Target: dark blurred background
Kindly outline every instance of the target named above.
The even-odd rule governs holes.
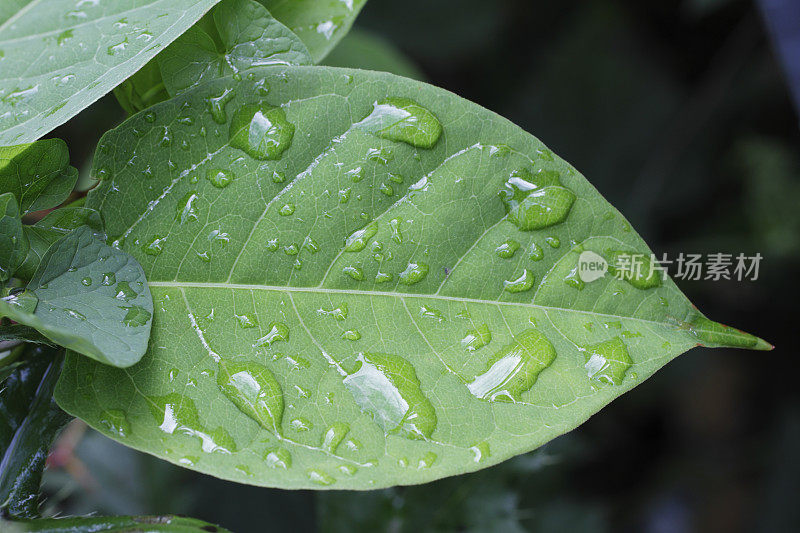
[[[75,421],[61,437],[46,474],[47,512],[65,514],[183,513],[218,523],[238,533],[270,531],[571,531],[721,532],[750,531],[800,531],[800,396],[796,324],[800,251],[800,131],[789,84],[758,2],[742,0],[610,0],[546,2],[542,0],[404,0],[400,2],[370,1],[356,24],[357,30],[329,60],[331,64],[390,70],[439,85],[497,112],[531,132],[576,166],[631,222],[657,254],[726,252],[764,255],[758,280],[743,282],[678,281],[681,288],[706,314],[764,337],[778,347],[771,352],[696,349],[678,358],[646,383],[614,403],[577,430],[536,451],[487,470],[426,485],[366,493],[281,491],[236,485],[175,467],[115,444]],[[54,133],[69,142],[74,164],[87,166],[100,133],[125,118],[114,100],[108,96]],[[772,21],[772,29],[799,31],[800,7],[790,0],[763,0],[789,10]],[[788,58],[785,66],[800,68],[800,44]]]

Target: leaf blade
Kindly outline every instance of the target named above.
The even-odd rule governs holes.
[[[217,476],[246,483],[295,488],[361,489],[419,483],[488,466],[537,446],[573,428],[699,341],[696,311],[670,280],[602,278],[577,289],[571,275],[580,251],[650,251],[625,221],[580,174],[536,139],[504,119],[445,91],[387,74],[323,67],[273,67],[255,71],[254,80],[216,80],[152,109],[150,118],[138,115],[103,139],[96,164],[112,176],[90,195],[88,204],[104,212],[110,238],[142,261],[156,302],[151,353],[132,371],[119,371],[71,357],[58,392],[60,406],[95,425],[124,398],[131,434],[106,433],[124,444]],[[132,130],[142,132],[139,148],[171,161],[173,170],[143,179],[140,167],[125,165],[134,154],[125,139]],[[193,127],[171,129],[172,142],[188,150],[159,146],[164,129],[188,108],[198,110]],[[210,114],[205,100],[231,89],[224,126]],[[84,401],[80,377],[90,373],[97,386],[94,403]],[[276,81],[266,96],[255,90],[262,78]],[[234,372],[220,370],[232,363],[258,366]],[[265,117],[276,127],[258,130]]]
[[[151,326],[152,300],[141,268],[132,257],[125,253],[107,246],[98,241],[89,227],[82,226],[56,241],[45,254],[23,293],[13,295],[0,301],[0,313],[20,323],[34,328],[57,344],[79,352],[102,363],[124,367],[137,363],[146,351]],[[36,301],[30,306],[23,305],[26,297]]]
[[[33,0],[0,26],[0,48],[5,52],[3,74],[0,78],[0,145],[11,145],[34,141],[75,115],[142,67],[163,47],[179,36],[215,4],[216,0],[191,1],[187,0],[151,0],[132,9],[124,2],[105,2],[77,10],[72,0],[47,1]],[[36,65],[35,74],[26,75],[32,62]]]

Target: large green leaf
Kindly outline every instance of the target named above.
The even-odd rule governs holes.
[[[150,293],[141,267],[131,256],[124,252],[106,245],[95,238],[91,228],[84,226],[73,231],[50,246],[24,291],[0,300],[0,316],[6,316],[17,322],[34,328],[57,344],[69,348],[106,364],[127,367],[139,361],[147,348],[153,308]]]
[[[134,3],[118,0],[76,2],[72,0],[32,0],[0,24],[0,145],[12,145],[36,140],[81,111],[143,66],[159,51],[186,30],[218,0],[144,0]]]
[[[81,517],[33,520],[14,522],[3,522],[0,518],[0,525],[9,533],[25,533],[29,532],[46,533],[95,533],[99,532],[120,533],[142,532],[187,533],[230,533],[226,529],[192,518],[169,515],[161,516],[142,516],[138,517],[124,516],[102,517]]]
[[[0,282],[4,282],[11,278],[24,260],[28,251],[28,242],[25,237],[16,199],[12,192],[0,194]]]
[[[258,0],[267,7],[271,14],[301,38],[308,48],[315,62],[320,62],[348,32],[367,0]]]
[[[611,260],[623,251],[650,253],[642,239],[579,173],[534,138],[506,120],[444,90],[388,74],[323,67],[267,67],[238,82],[231,78],[214,81],[135,116],[100,140],[94,171],[105,178],[86,203],[103,213],[110,240],[136,257],[146,271],[156,308],[149,354],[133,369],[119,370],[70,356],[56,394],[62,407],[122,443],[212,475],[258,485],[363,489],[422,482],[488,466],[535,447],[571,429],[695,344],[769,347],[764,341],[708,321],[694,309],[671,280],[618,268],[620,280],[610,274],[586,284],[575,274],[580,253],[587,250]],[[210,101],[228,91],[224,113],[211,112]]]
[[[0,193],[11,192],[17,197],[22,215],[35,211],[53,208],[65,201],[74,187],[78,177],[78,171],[69,165],[69,156],[66,144],[62,139],[48,139],[33,143],[0,148]]]
[[[50,446],[56,434],[69,418],[58,408],[53,397],[53,392],[62,364],[63,356],[54,350],[37,348],[32,350],[27,360],[17,367],[0,388],[0,452],[0,508],[8,515],[21,518],[31,518],[38,515],[40,485],[42,473]]]

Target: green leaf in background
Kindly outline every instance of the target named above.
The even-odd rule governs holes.
[[[25,260],[16,273],[17,277],[24,279],[31,279],[42,258],[52,244],[75,229],[84,226],[90,227],[95,238],[106,240],[100,213],[95,210],[82,207],[65,207],[52,211],[33,225],[26,225],[22,227],[29,244],[29,249]]]
[[[27,360],[17,367],[0,388],[0,449],[2,453],[0,460],[0,508],[9,516],[19,518],[32,518],[38,515],[40,483],[49,448],[59,430],[69,419],[57,406],[53,397],[53,392],[63,361],[63,356],[55,350],[42,348],[31,349]]]
[[[219,77],[242,72],[250,68],[274,64],[308,64],[312,62],[307,49],[297,36],[279,22],[256,0],[226,0],[219,4],[142,69],[115,90],[115,95],[123,108],[131,114],[140,111],[196,85]]]
[[[36,329],[18,324],[10,324],[6,325],[0,325],[0,341],[20,341],[38,344],[52,344],[52,342],[41,334]]]
[[[114,88],[113,93],[124,110],[130,114],[134,114],[164,100],[169,99],[169,95],[164,84],[158,64],[157,58],[153,58],[147,64],[118,86]]]
[[[64,202],[72,191],[78,178],[78,171],[69,165],[69,153],[65,142],[60,139],[46,139],[34,143],[5,147],[0,147],[0,192],[12,192],[18,200],[22,214],[53,208]]]
[[[107,177],[89,196],[86,206],[100,210],[110,239],[141,261],[156,303],[150,351],[134,369],[120,370],[70,356],[56,392],[61,407],[118,441],[196,470],[245,483],[291,488],[365,489],[422,482],[483,468],[537,447],[576,426],[697,343],[769,348],[765,341],[705,320],[670,280],[630,271],[584,283],[576,273],[583,252],[607,261],[625,251],[650,255],[650,250],[627,222],[579,173],[532,136],[501,117],[441,89],[389,74],[324,67],[268,67],[252,71],[241,80],[226,78],[203,85],[133,117],[103,137],[96,153],[95,173]],[[215,113],[209,103],[226,91],[230,97]]]
[[[77,3],[73,0],[32,0],[0,24],[0,145],[11,145],[34,141],[74,116],[142,67],[164,47],[186,30],[215,4],[217,0],[144,0],[132,6],[130,2],[119,0]]]
[[[147,348],[153,310],[151,296],[141,267],[129,254],[104,244],[95,238],[90,227],[83,226],[59,240],[48,249],[24,292],[0,300],[0,313],[19,323],[35,328],[56,343],[109,365],[127,367],[139,361]],[[33,306],[19,303],[33,300]]]
[[[298,35],[306,45],[315,63],[319,63],[349,31],[355,19],[368,0],[259,0],[269,10],[272,15]]]
[[[311,64],[311,59],[305,46],[296,35],[270,15],[266,8],[254,0],[223,0],[199,23],[188,30],[157,57],[164,83],[169,94],[176,95],[196,85],[216,78],[241,72],[253,67],[278,64]]]
[[[14,522],[4,522],[0,519],[0,525],[9,533],[25,533],[29,532],[48,533],[77,533],[116,532],[120,533],[141,532],[190,533],[230,533],[226,529],[192,518],[169,515],[164,516],[118,517],[82,517],[34,520]]]
[[[12,193],[0,194],[0,282],[4,282],[11,278],[17,269],[23,262],[28,251],[28,243],[24,234],[17,202]]]
[[[323,61],[324,66],[345,67],[386,72],[418,80],[425,80],[425,76],[414,63],[389,41],[376,34],[363,30],[353,29]]]

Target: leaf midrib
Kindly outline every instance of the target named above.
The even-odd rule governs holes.
[[[675,329],[671,324],[647,319],[622,315],[615,315],[603,313],[523,302],[509,302],[443,295],[439,294],[408,293],[372,291],[345,289],[338,289],[318,287],[299,287],[217,282],[156,281],[148,281],[150,288],[176,288],[183,289],[188,288],[211,289],[250,290],[260,290],[293,293],[310,293],[314,294],[359,295],[369,297],[393,297],[402,299],[421,298],[449,302],[531,308],[539,309],[545,312],[552,311],[563,311],[596,317],[603,317],[613,319],[631,320],[646,324]]]

